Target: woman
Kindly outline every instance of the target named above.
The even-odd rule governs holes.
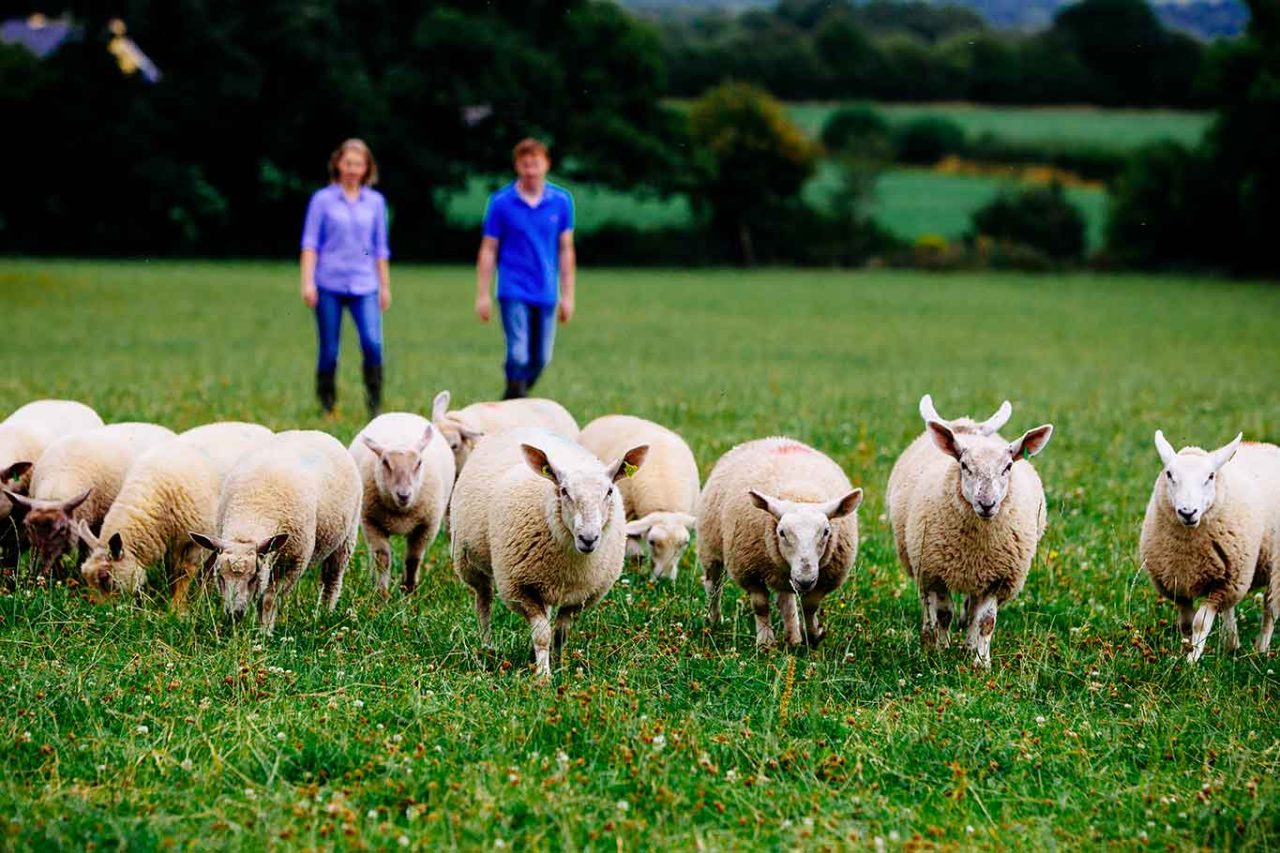
[[[382,361],[382,314],[391,304],[386,206],[383,195],[370,187],[377,182],[377,167],[371,151],[361,139],[347,139],[332,154],[329,165],[331,184],[313,194],[307,211],[301,243],[301,294],[305,304],[316,311],[319,346],[316,386],[321,405],[326,413],[332,413],[336,400],[335,382],[343,308],[349,311],[356,325],[363,355],[363,370],[369,416],[376,416],[380,408],[383,376]]]

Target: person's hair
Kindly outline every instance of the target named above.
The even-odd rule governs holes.
[[[548,149],[545,144],[534,138],[525,138],[516,144],[513,150],[513,163],[518,162],[522,157],[530,155],[539,155],[546,159],[549,164],[550,158]]]
[[[330,158],[329,165],[329,175],[332,182],[336,182],[340,179],[339,162],[344,154],[348,151],[354,151],[365,156],[367,168],[361,183],[366,186],[372,186],[378,182],[378,170],[375,159],[368,145],[362,140],[358,138],[351,138],[344,141],[335,149]]]

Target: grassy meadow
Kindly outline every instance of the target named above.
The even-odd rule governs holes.
[[[750,606],[737,588],[726,589],[726,623],[711,629],[691,552],[674,583],[654,585],[636,569],[576,625],[552,687],[532,682],[524,621],[495,607],[495,654],[480,650],[469,596],[451,573],[444,537],[432,545],[417,593],[378,600],[363,549],[351,565],[336,613],[316,610],[317,572],[285,604],[275,636],[225,623],[208,595],[180,616],[159,595],[94,607],[80,588],[20,586],[0,596],[0,848],[10,849],[606,849],[1086,848],[1277,849],[1280,833],[1280,660],[1248,651],[1260,619],[1256,600],[1241,606],[1242,651],[1222,653],[1216,633],[1200,666],[1181,660],[1173,607],[1157,600],[1137,561],[1138,527],[1159,462],[1150,437],[1158,426],[1176,443],[1221,444],[1235,434],[1280,441],[1280,288],[1181,278],[862,272],[582,270],[578,318],[563,330],[540,393],[560,399],[581,421],[624,410],[671,425],[689,440],[705,475],[721,452],[746,439],[784,432],[831,454],[866,491],[857,568],[826,606],[827,640],[814,652],[756,652]],[[253,419],[274,428],[321,427],[348,441],[363,423],[356,341],[347,324],[336,421],[321,420],[312,397],[313,328],[290,264],[0,261],[0,297],[8,327],[0,354],[0,413],[36,397],[78,397],[111,421],[145,419],[182,429],[216,419]],[[1007,396],[1015,405],[1009,433],[1049,421],[1058,429],[1036,465],[1045,482],[1051,520],[1024,593],[1000,613],[990,672],[975,671],[961,651],[922,652],[916,592],[897,564],[882,498],[893,459],[921,428],[915,405],[928,390],[944,415],[988,414]],[[501,328],[471,318],[472,270],[396,266],[387,331],[388,408],[423,411],[441,387],[464,403],[500,391]]]

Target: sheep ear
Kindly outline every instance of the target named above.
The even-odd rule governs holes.
[[[415,446],[415,450],[420,454],[429,446],[434,436],[435,431],[431,424],[427,424],[421,436]]]
[[[288,533],[279,533],[260,542],[256,547],[257,555],[262,556],[274,552],[286,544],[290,536]]]
[[[113,533],[108,542],[108,549],[113,560],[119,560],[123,554],[123,541],[120,533]]]
[[[1236,437],[1226,445],[1214,451],[1211,455],[1213,466],[1215,471],[1221,469],[1235,455],[1242,441],[1242,433],[1238,433]]]
[[[863,498],[863,491],[860,487],[840,498],[831,501],[821,506],[821,510],[826,514],[829,519],[835,519],[843,517],[855,512],[862,502]]]
[[[384,450],[383,446],[369,436],[365,434],[362,438],[363,443],[376,455],[380,457],[383,455]]]
[[[954,433],[948,426],[936,421],[931,421],[926,425],[934,443],[940,450],[958,461],[961,457],[963,452],[957,443]]]
[[[1170,466],[1175,462],[1177,455],[1175,450],[1165,437],[1162,431],[1158,429],[1155,433],[1154,442],[1161,459],[1166,468]]]
[[[945,423],[945,420],[937,412],[930,394],[925,394],[921,399],[919,403],[919,412],[921,416],[926,423],[933,422]]]
[[[521,448],[526,462],[535,473],[558,485],[561,481],[558,473],[543,450],[532,445],[522,444]]]
[[[1048,443],[1053,431],[1053,425],[1045,424],[1028,431],[1009,445],[1009,451],[1011,458],[1016,459],[1020,457],[1027,459],[1040,453]]]
[[[64,502],[61,507],[62,511],[69,515],[89,498],[93,491],[93,487]]]
[[[2,490],[5,495],[15,504],[29,510],[32,508],[33,502],[29,497],[19,494],[7,488]]]
[[[189,531],[188,535],[195,544],[214,553],[220,552],[223,548],[224,543],[219,538],[199,533],[193,531]]]
[[[687,528],[691,530],[696,526],[697,520],[695,516],[687,513],[677,513],[675,516],[677,520]]]
[[[625,527],[627,537],[640,538],[644,537],[652,526],[653,523],[651,515],[628,522]]]
[[[95,549],[101,545],[99,537],[94,534],[87,523],[82,519],[77,521],[74,529],[79,538],[92,549]]]
[[[1012,413],[1011,403],[1006,399],[994,414],[985,421],[978,425],[978,432],[983,435],[993,435],[1003,428],[1010,418]]]
[[[759,508],[768,512],[777,519],[781,519],[786,510],[781,501],[756,490],[752,489],[749,492],[752,502]]]
[[[459,424],[458,429],[460,438],[465,442],[473,445],[485,435],[483,431],[474,430]]]
[[[431,417],[432,421],[438,421],[444,419],[449,407],[451,396],[449,390],[441,390],[435,397],[432,404]]]
[[[607,467],[607,471],[612,481],[615,482],[625,477],[629,478],[633,476],[646,459],[650,446],[646,444],[631,448],[618,460]]]
[[[27,461],[20,461],[12,464],[2,472],[0,472],[0,482],[19,482],[25,477],[32,467],[34,463]]]

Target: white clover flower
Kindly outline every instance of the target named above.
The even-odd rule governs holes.
[[[630,806],[629,802],[626,800],[619,800],[616,804],[616,808],[621,812],[625,813],[629,810]]]
[[[666,737],[660,733],[653,738],[652,745],[656,752],[663,750],[666,744]]]
[[[194,769],[194,764],[190,758],[186,758],[179,765],[182,770],[186,772],[190,772]]]
[[[136,727],[137,733],[145,735],[149,733],[149,726],[141,724]]]
[[[361,699],[356,699],[352,701],[355,708],[360,709],[364,707],[365,703]]]

